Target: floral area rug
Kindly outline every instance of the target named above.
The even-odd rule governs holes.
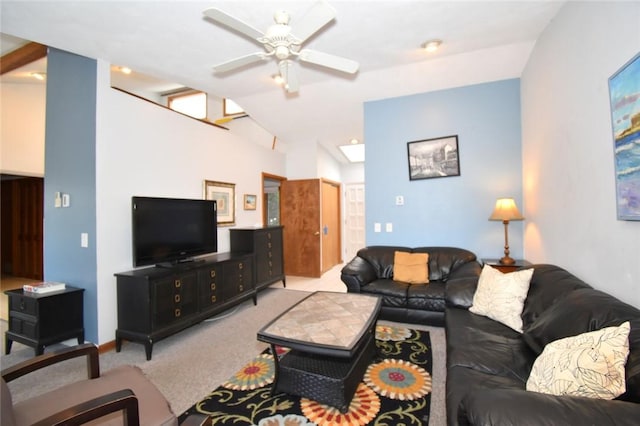
[[[310,400],[282,393],[271,396],[271,385],[274,379],[274,361],[269,349],[258,355],[226,382],[180,416],[180,422],[188,415],[197,412],[209,415],[214,425],[301,426],[306,425],[331,426],[388,425],[428,425],[430,407],[432,359],[428,332],[378,324],[376,331],[377,358],[372,361],[358,387],[347,412],[343,414],[336,408]],[[278,357],[286,356],[287,349],[278,347]]]

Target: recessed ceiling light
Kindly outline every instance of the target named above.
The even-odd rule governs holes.
[[[37,80],[44,81],[46,77],[46,73],[40,72],[34,72],[29,75]]]
[[[442,41],[437,39],[433,39],[435,40],[430,40],[423,43],[421,46],[425,51],[429,52],[433,52],[437,50],[439,50],[438,49],[442,43]]]
[[[273,81],[274,80],[276,84],[281,85],[285,84],[284,83],[284,80],[282,76],[279,74],[275,74],[273,75],[272,76]]]
[[[350,144],[354,145],[359,143],[358,139],[354,138],[353,137],[350,141]]]
[[[132,73],[132,69],[128,67],[126,67],[122,66],[124,67],[119,67],[119,71],[123,73],[124,74],[128,75]]]

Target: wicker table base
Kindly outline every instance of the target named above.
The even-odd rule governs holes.
[[[304,352],[293,350],[288,353],[280,360],[277,380],[273,388],[273,393],[283,392],[293,395],[305,397],[337,408],[342,412],[347,412],[351,401],[368,365],[375,356],[376,352],[375,339],[367,334],[363,349],[352,359],[331,357],[309,354]]]

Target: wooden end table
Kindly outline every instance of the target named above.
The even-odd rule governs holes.
[[[526,260],[522,259],[515,259],[515,263],[512,265],[505,265],[500,263],[498,259],[482,259],[483,264],[487,264],[504,273],[512,272],[522,267],[532,266],[532,263]]]

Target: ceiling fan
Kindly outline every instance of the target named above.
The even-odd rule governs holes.
[[[333,55],[309,49],[302,49],[302,44],[323,27],[336,17],[336,10],[324,0],[318,0],[295,24],[295,28],[289,27],[290,15],[285,11],[277,11],[274,15],[275,24],[263,32],[217,8],[210,8],[203,11],[204,15],[217,22],[248,36],[264,46],[265,52],[258,52],[242,56],[217,65],[212,68],[218,73],[227,72],[263,60],[273,58],[277,60],[280,74],[284,82],[284,87],[287,92],[294,93],[300,88],[296,69],[294,64],[296,60],[352,74],[358,71],[359,65],[356,61]]]

